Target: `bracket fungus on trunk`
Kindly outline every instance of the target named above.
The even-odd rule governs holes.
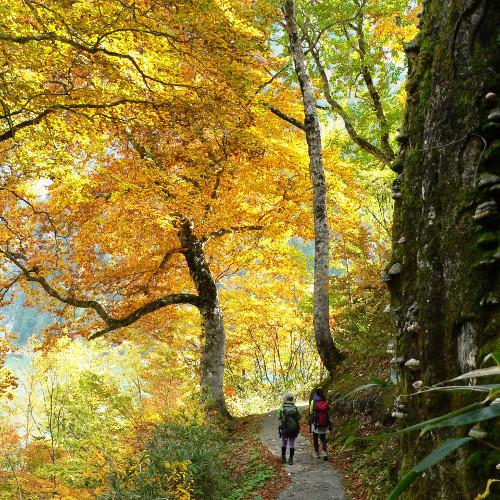
[[[400,397],[397,397],[393,404],[393,410],[391,414],[391,415],[396,418],[406,418],[408,415],[405,405],[401,403],[401,401]]]
[[[473,219],[476,221],[495,216],[498,212],[498,208],[497,204],[495,200],[489,200],[477,206]]]
[[[401,357],[395,357],[390,360],[390,364],[393,366],[402,366],[404,363],[404,357],[400,356]]]
[[[477,187],[479,191],[495,194],[497,193],[500,194],[500,176],[495,175],[491,174],[485,174],[480,177],[477,183]]]
[[[400,411],[393,411],[391,415],[396,418],[401,418],[399,419],[407,418],[408,416],[408,414]]]
[[[399,127],[395,138],[397,142],[402,143],[407,143],[409,140],[409,133],[401,127]]]
[[[488,120],[491,122],[500,122],[500,108],[498,107],[496,107],[490,112],[488,116]]]
[[[483,429],[479,423],[475,425],[469,430],[468,436],[478,439],[483,439],[487,437],[488,433]]]
[[[391,355],[395,354],[395,341],[393,340],[389,342],[386,349],[386,353]]]
[[[401,274],[401,265],[400,263],[396,263],[392,265],[388,271],[388,274],[392,276],[396,276],[400,274]]]
[[[391,198],[395,200],[398,199],[402,198],[401,187],[402,178],[402,174],[399,174],[393,182],[391,186]]]
[[[420,361],[413,358],[412,358],[407,361],[406,360],[405,366],[410,369],[414,371],[418,370],[420,367]]]
[[[399,263],[394,263],[387,271],[383,272],[381,277],[382,281],[387,283],[391,282],[394,278],[400,274],[401,274],[401,264]]]
[[[418,36],[417,36],[406,44],[404,47],[404,51],[408,54],[413,52],[418,53],[420,48],[420,40]]]
[[[407,331],[410,333],[417,333],[420,331],[420,327],[418,323],[416,322],[412,322],[414,323],[410,323],[407,327]]]
[[[490,102],[491,102],[495,105],[496,105],[490,112],[488,116],[488,121],[491,123],[500,122],[500,108],[498,104],[498,95],[492,92],[490,92],[486,94],[485,99]]]
[[[403,158],[399,157],[398,157],[390,164],[390,168],[395,172],[399,174],[403,171],[404,166],[404,162]]]

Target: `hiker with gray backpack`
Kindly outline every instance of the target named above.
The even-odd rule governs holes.
[[[289,444],[290,450],[288,464],[293,465],[294,450],[295,452],[294,445],[295,439],[298,435],[300,430],[299,421],[300,417],[300,413],[294,402],[294,395],[290,393],[285,393],[282,398],[283,403],[278,412],[278,418],[280,421],[279,430],[279,434],[282,439],[282,459],[283,463],[286,463],[286,450],[287,444]]]
[[[310,428],[313,435],[313,441],[316,458],[320,459],[319,448],[319,440],[321,440],[323,455],[323,460],[327,462],[327,450],[326,435],[330,430],[331,424],[329,416],[329,410],[327,401],[322,388],[320,387],[315,389],[314,395],[310,403]]]

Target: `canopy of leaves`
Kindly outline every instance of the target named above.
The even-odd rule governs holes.
[[[87,334],[102,326],[102,319],[126,318],[146,304],[155,303],[154,309],[170,303],[196,303],[178,235],[181,222],[187,220],[204,246],[214,276],[218,279],[255,264],[255,248],[261,237],[286,238],[294,222],[296,232],[310,238],[310,230],[300,217],[307,210],[303,148],[276,117],[270,116],[255,93],[268,77],[263,64],[274,65],[264,42],[264,27],[257,24],[254,6],[244,3],[230,7],[213,1],[187,5],[144,1],[127,6],[120,2],[16,2],[2,6],[3,32],[0,41],[6,60],[2,93],[1,205],[4,214],[0,230],[4,299],[14,284],[23,286],[28,299],[69,319],[64,328],[70,333]]]

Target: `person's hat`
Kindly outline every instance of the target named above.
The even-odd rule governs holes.
[[[283,402],[288,403],[293,403],[294,401],[294,395],[291,393],[286,393],[282,396]]]

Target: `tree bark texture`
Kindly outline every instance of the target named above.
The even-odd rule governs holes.
[[[304,124],[309,157],[309,168],[313,190],[313,208],[315,239],[314,281],[313,312],[314,331],[316,344],[320,358],[326,369],[330,372],[334,370],[342,358],[333,341],[329,325],[329,229],[327,216],[326,187],[322,155],[321,129],[317,113],[316,102],[314,91],[301,42],[299,31],[296,21],[294,0],[285,0],[284,5],[284,11],[287,33],[289,37],[289,49],[293,58],[295,69],[303,97],[305,119]]]
[[[500,201],[500,101],[492,93],[500,97],[500,3],[495,0],[424,0],[419,35],[405,47],[409,62],[408,95],[403,128],[399,135],[400,151],[392,167],[399,175],[393,186],[393,197],[396,201],[394,217],[392,258],[383,278],[391,290],[391,308],[396,326],[396,356],[406,360],[413,358],[420,361],[419,369],[414,371],[399,363],[400,390],[402,394],[415,393],[412,383],[421,379],[424,385],[432,385],[479,367],[486,353],[499,351],[500,301],[500,237],[498,205]],[[495,450],[474,442],[420,476],[411,487],[407,498],[469,499],[484,491],[487,479],[495,476]],[[470,397],[432,392],[403,400],[408,416],[404,422],[409,425],[445,414],[470,402]],[[466,436],[471,426],[462,426],[439,432],[429,432],[417,440],[419,432],[403,435],[403,475],[447,437]],[[484,426],[490,431],[488,439],[498,438],[498,427],[491,423]]]
[[[215,282],[205,257],[203,243],[193,233],[191,223],[184,220],[178,233],[190,274],[195,284],[199,297],[198,308],[202,317],[204,333],[204,344],[201,361],[201,374],[200,385],[202,397],[209,408],[215,409],[220,415],[229,416],[225,401],[223,389],[226,343],[226,337],[222,312]]]

